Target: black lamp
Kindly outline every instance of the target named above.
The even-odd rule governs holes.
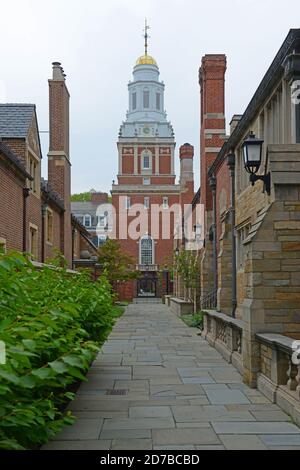
[[[262,180],[264,183],[264,192],[265,190],[269,196],[270,194],[270,173],[263,175],[256,175],[261,165],[262,157],[262,146],[264,141],[256,138],[254,133],[251,131],[248,137],[244,141],[242,147],[243,150],[244,164],[246,170],[250,175],[250,181],[254,187],[255,181]]]
[[[175,257],[177,258],[179,255],[179,249],[180,248],[176,247],[175,252]]]

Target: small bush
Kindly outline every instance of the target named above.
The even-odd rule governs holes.
[[[183,321],[188,325],[186,326],[202,329],[203,327],[203,312],[199,312],[195,314],[185,315],[181,317]]]
[[[36,448],[54,436],[64,425],[73,423],[74,419],[69,412],[64,412],[65,402],[75,397],[69,391],[71,385],[79,380],[85,380],[85,374],[100,346],[104,342],[112,328],[116,314],[113,310],[113,298],[110,285],[104,276],[94,283],[90,281],[88,274],[72,275],[65,270],[45,268],[37,271],[26,258],[17,253],[10,255],[0,255],[0,340],[6,344],[6,363],[0,366],[0,449],[9,449]]]

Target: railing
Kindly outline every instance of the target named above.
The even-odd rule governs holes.
[[[202,297],[201,296],[200,303],[201,309],[211,309],[216,307],[217,305],[217,291],[215,290],[208,294]]]
[[[260,372],[258,378],[258,388],[264,393],[273,401],[279,403],[282,408],[294,418],[298,425],[300,424],[300,342],[288,337],[277,334],[257,334],[256,338],[260,346]]]
[[[242,363],[243,333],[243,323],[241,320],[235,319],[229,316],[214,310],[204,311],[204,326],[203,335],[211,345],[215,347],[223,356],[228,362],[232,362],[242,373],[243,368]]]
[[[157,265],[149,265],[139,264],[141,265],[136,265],[136,270],[144,272],[148,271],[149,272],[157,272],[159,270],[159,266]]]

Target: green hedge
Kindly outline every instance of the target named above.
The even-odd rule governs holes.
[[[10,255],[0,255],[0,338],[6,345],[6,363],[0,366],[0,448],[5,449],[36,448],[50,439],[66,424],[71,424],[75,421],[70,412],[64,412],[66,401],[75,397],[69,390],[72,383],[85,379],[84,375],[100,346],[104,342],[114,323],[113,302],[110,286],[104,276],[94,284],[86,274],[71,275],[64,270],[45,268],[38,270],[20,254],[15,253]]]

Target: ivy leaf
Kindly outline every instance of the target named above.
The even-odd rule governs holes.
[[[59,361],[52,361],[54,362],[49,362],[49,366],[57,373],[60,374],[64,373],[68,371],[68,368],[63,362]]]
[[[35,350],[36,348],[36,341],[35,341],[31,339],[23,339],[22,342],[25,347],[31,351]]]
[[[63,361],[68,364],[72,366],[78,367],[79,368],[83,368],[83,364],[82,360],[78,357],[74,356],[67,356],[63,358]]]
[[[33,377],[29,376],[24,376],[19,379],[19,385],[20,385],[25,388],[31,389],[35,387],[36,383],[36,381]]]
[[[52,374],[51,375],[51,370],[48,368],[41,368],[32,371],[32,375],[36,376],[41,379],[43,380],[49,378]]]
[[[19,377],[16,375],[12,373],[6,371],[0,368],[0,376],[10,382],[15,383],[13,384],[18,385],[19,383]]]

